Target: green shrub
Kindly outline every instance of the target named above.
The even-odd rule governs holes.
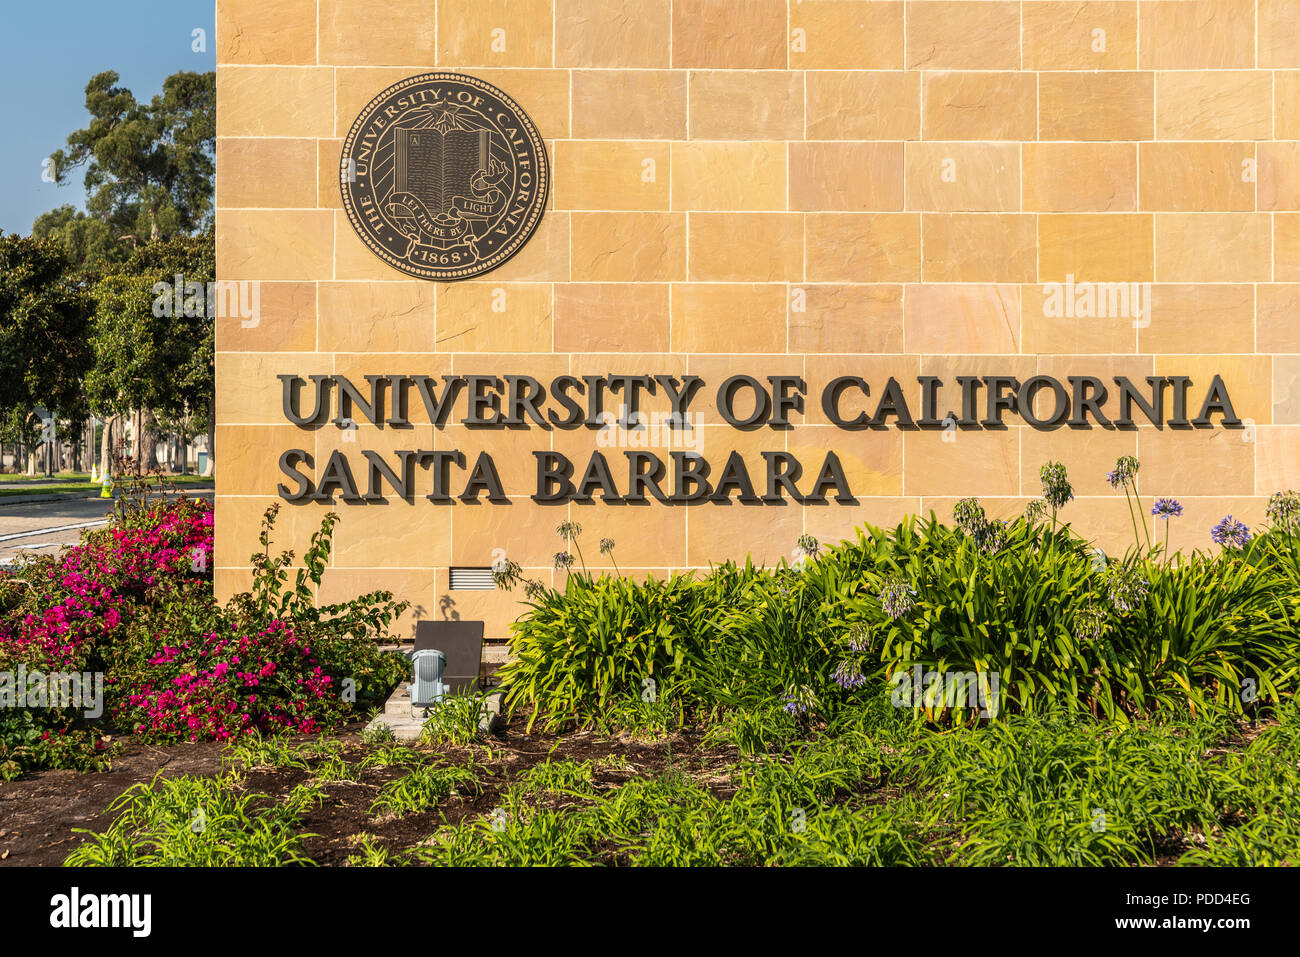
[[[522,775],[520,787],[524,793],[539,794],[575,794],[590,795],[594,793],[592,784],[593,780],[594,766],[592,761],[577,762],[566,760],[554,762],[549,757],[546,761],[531,768]]]
[[[370,813],[400,816],[430,810],[452,793],[465,794],[479,793],[480,787],[474,770],[464,766],[437,767],[429,765],[412,768],[406,775],[385,785],[371,805]]]
[[[574,714],[586,716],[602,712],[612,700],[642,694],[648,680],[658,683],[658,693],[667,693],[670,677],[677,683],[690,683],[702,665],[707,613],[698,600],[699,584],[689,575],[675,575],[665,580],[651,576],[641,583],[622,578],[570,575],[563,591],[544,590],[531,600],[531,611],[516,627],[511,659],[499,672],[507,689],[505,707],[512,709],[525,701],[535,709],[529,723],[541,719],[550,727]]]
[[[488,713],[486,694],[468,692],[460,694],[449,695],[429,708],[420,733],[420,740],[427,744],[449,744],[457,746],[464,746],[477,741],[481,734],[480,724]]]
[[[158,778],[149,784],[137,784],[117,799],[108,810],[118,815],[105,832],[97,834],[78,828],[73,832],[89,834],[88,840],[70,854],[64,863],[68,866],[276,866],[312,863],[303,851],[295,811],[288,805],[257,806],[269,800],[263,795],[239,793],[236,779],[229,776],[213,778],[194,777]]]
[[[104,767],[115,749],[104,740],[112,734],[130,733],[154,742],[225,740],[248,732],[315,731],[339,726],[358,708],[380,704],[407,671],[401,654],[377,650],[406,605],[379,591],[337,604],[319,605],[314,600],[328,562],[337,515],[326,515],[292,580],[293,552],[272,556],[271,539],[278,507],[266,511],[253,564],[253,589],[223,605],[214,600],[211,584],[213,517],[210,503],[183,499],[161,500],[142,491],[120,500],[107,527],[86,532],[80,544],[0,573],[0,672],[83,675],[103,682],[103,714],[81,707],[13,707],[14,702],[0,702],[0,777],[11,778],[27,770],[59,766],[88,770]]]
[[[605,725],[649,686],[672,704],[679,721],[736,711],[757,716],[776,704],[806,727],[887,686],[908,688],[910,676],[932,674],[958,688],[983,687],[987,695],[955,699],[900,698],[936,723],[953,724],[1062,706],[1123,721],[1189,706],[1242,713],[1278,703],[1295,691],[1300,673],[1300,539],[1292,522],[1262,532],[1241,548],[1166,558],[1155,546],[1110,559],[1066,526],[1029,516],[993,523],[973,499],[959,504],[957,527],[909,518],[890,530],[863,526],[852,541],[813,550],[806,560],[769,569],[727,563],[700,577],[687,574],[638,582],[619,577],[570,574],[562,591],[530,586],[529,610],[512,626],[511,660],[502,670],[507,710],[528,706],[533,721],[553,729],[572,723]],[[759,730],[735,725],[741,736]]]

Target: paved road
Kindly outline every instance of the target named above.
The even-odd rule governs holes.
[[[8,564],[25,554],[46,554],[58,551],[60,546],[77,543],[83,530],[104,524],[114,502],[106,499],[90,498],[39,503],[7,504],[0,498],[0,564]],[[212,490],[191,490],[191,496],[211,499]]]

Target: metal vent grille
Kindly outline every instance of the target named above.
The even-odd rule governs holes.
[[[441,669],[437,655],[425,655],[416,660],[416,670],[420,681],[431,682],[441,679]]]
[[[495,586],[491,567],[450,567],[450,590],[493,590]]]

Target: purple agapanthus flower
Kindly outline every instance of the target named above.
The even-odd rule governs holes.
[[[792,715],[798,716],[810,713],[817,707],[816,697],[811,688],[805,685],[792,686],[784,692],[781,699],[783,710]]]
[[[832,674],[832,680],[843,689],[852,690],[861,687],[867,683],[867,677],[862,672],[860,660],[853,658],[840,660]]]
[[[1134,478],[1139,470],[1138,460],[1132,456],[1122,456],[1117,460],[1115,470],[1107,473],[1106,478],[1112,488],[1117,488]]]
[[[1251,540],[1251,535],[1247,526],[1236,520],[1230,515],[1228,515],[1211,529],[1211,536],[1214,543],[1224,547],[1243,547]]]
[[[1173,517],[1178,517],[1182,515],[1183,508],[1178,501],[1170,498],[1160,498],[1154,504],[1151,510],[1151,515],[1167,520]]]

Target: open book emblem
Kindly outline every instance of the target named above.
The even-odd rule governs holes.
[[[344,145],[339,181],[344,205],[354,229],[372,251],[401,271],[424,278],[450,280],[480,275],[506,261],[525,244],[541,221],[549,183],[549,168],[540,135],[526,114],[503,92],[481,80],[461,74],[426,74],[402,81],[375,97],[355,122]]]

